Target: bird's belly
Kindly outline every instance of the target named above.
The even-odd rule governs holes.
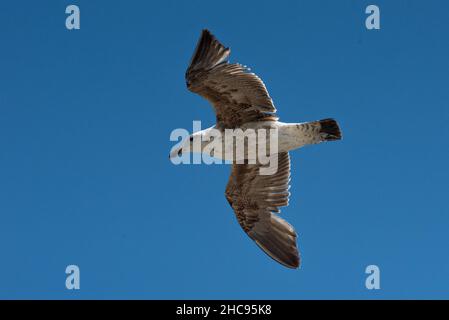
[[[244,160],[250,160],[255,161],[259,159],[264,159],[273,154],[287,151],[291,149],[291,144],[290,139],[285,136],[289,134],[284,130],[278,130],[278,123],[271,123],[262,127],[255,126],[248,128],[237,129],[233,131],[229,130],[225,132],[219,137],[215,137],[203,150],[204,153],[214,158],[232,162],[240,162]]]

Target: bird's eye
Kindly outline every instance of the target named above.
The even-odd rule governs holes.
[[[190,138],[190,142],[192,142],[194,139],[192,135]]]
[[[181,148],[178,152],[178,155],[179,157],[182,156],[182,150]]]

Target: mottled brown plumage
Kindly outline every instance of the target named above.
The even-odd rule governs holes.
[[[289,198],[290,164],[289,153],[279,153],[278,162],[278,169],[276,174],[272,175],[260,175],[259,172],[260,165],[255,164],[253,165],[246,164],[234,165],[232,171],[225,193],[227,199],[236,214],[238,222],[246,233],[271,257],[280,263],[291,268],[295,268],[299,266],[299,255],[296,246],[296,234],[292,226],[282,219],[277,215],[280,211],[280,207],[287,206]]]
[[[248,68],[239,64],[230,64],[228,60],[230,53],[230,49],[225,47],[207,30],[203,30],[200,40],[196,48],[189,67],[186,73],[186,83],[189,90],[202,96],[208,100],[213,106],[216,112],[217,126],[225,128],[237,128],[245,123],[257,121],[272,120],[277,120],[276,110],[265,86],[261,79],[253,73],[250,73]]]

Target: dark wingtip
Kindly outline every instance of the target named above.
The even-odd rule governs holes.
[[[194,76],[195,71],[202,70],[207,70],[216,66],[221,63],[226,63],[229,56],[230,52],[229,48],[224,47],[208,29],[202,29],[201,35],[191,59],[190,63],[185,75],[187,82],[187,86],[189,89]]]
[[[202,34],[207,34],[212,35],[209,29],[205,28],[203,29],[202,30]]]
[[[295,256],[292,260],[287,263],[288,262],[284,262],[283,265],[288,268],[292,269],[296,269],[300,268],[300,260],[299,256]]]

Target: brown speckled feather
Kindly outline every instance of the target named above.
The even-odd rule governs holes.
[[[276,110],[265,86],[261,79],[253,73],[250,73],[248,68],[239,64],[230,64],[228,60],[230,53],[230,49],[225,47],[207,30],[203,30],[202,34],[197,46],[186,74],[186,82],[189,90],[200,95],[208,100],[213,106],[215,110],[217,119],[217,125],[226,128],[236,128],[245,123],[257,121],[277,120]]]
[[[259,171],[260,165],[234,164],[226,190],[226,197],[234,211],[238,221],[243,229],[256,243],[266,253],[272,258],[282,264],[290,268],[297,268],[299,265],[299,255],[296,243],[296,233],[292,226],[277,215],[280,211],[279,207],[288,206],[290,173],[290,160],[288,152],[278,154],[278,169],[276,174],[272,175],[260,175]]]

